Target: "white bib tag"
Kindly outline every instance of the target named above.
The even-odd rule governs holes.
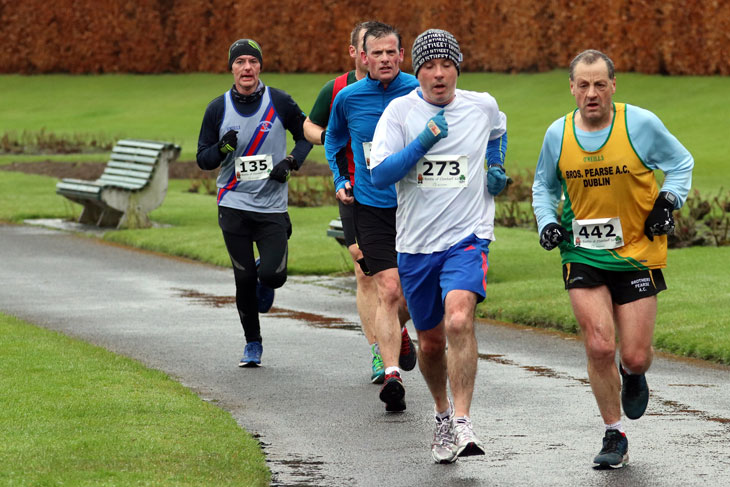
[[[237,181],[250,181],[266,179],[273,168],[272,156],[269,154],[260,154],[262,155],[244,156],[236,158],[235,163],[235,172]]]
[[[577,247],[600,250],[620,248],[624,245],[623,235],[620,218],[617,217],[613,218],[588,219],[584,220],[573,220],[572,225],[574,244]]]
[[[367,169],[369,170],[370,168],[370,156],[372,144],[372,142],[364,142],[362,143],[363,147],[363,151]]]
[[[468,180],[468,157],[455,155],[426,155],[417,162],[417,183],[419,187],[430,188],[463,188],[467,186]]]

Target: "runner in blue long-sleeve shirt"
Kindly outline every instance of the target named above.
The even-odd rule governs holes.
[[[369,166],[369,151],[376,125],[384,110],[391,100],[409,93],[419,85],[416,78],[399,70],[404,55],[399,32],[391,26],[379,22],[367,29],[364,38],[364,56],[368,66],[368,77],[342,89],[334,99],[325,139],[325,153],[333,173],[337,198],[345,204],[354,204],[356,240],[363,253],[362,269],[374,277],[378,290],[378,307],[375,320],[375,330],[385,370],[385,379],[380,392],[380,399],[385,402],[387,411],[401,411],[405,409],[405,391],[400,374],[401,370],[413,370],[416,362],[416,353],[404,325],[408,319],[407,308],[400,284],[395,246],[395,216],[397,203],[394,185],[379,190],[372,183]],[[351,142],[355,167],[354,196],[347,176],[340,174],[336,162],[336,154]]]

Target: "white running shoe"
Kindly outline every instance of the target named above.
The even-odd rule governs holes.
[[[485,451],[482,442],[476,436],[473,431],[471,420],[465,416],[453,418],[453,428],[454,440],[457,456],[461,457],[477,455],[484,455]]]
[[[456,446],[454,442],[452,417],[444,419],[435,418],[435,427],[433,440],[431,446],[432,457],[436,463],[443,464],[452,463],[457,460],[457,455]]]

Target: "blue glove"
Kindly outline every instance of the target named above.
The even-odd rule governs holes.
[[[438,113],[427,122],[426,127],[418,136],[418,139],[423,146],[428,151],[439,140],[447,136],[448,134],[448,125],[444,116],[444,109],[441,109]]]
[[[496,196],[504,190],[507,182],[507,177],[504,168],[501,164],[494,164],[488,167],[487,178],[487,187],[488,191],[491,195]]]

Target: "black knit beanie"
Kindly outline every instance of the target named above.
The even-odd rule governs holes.
[[[259,64],[263,64],[262,59],[262,51],[258,43],[251,39],[239,39],[231,45],[229,49],[228,61],[229,71],[232,67],[232,65],[236,58],[242,55],[250,55],[255,57],[259,60]]]

